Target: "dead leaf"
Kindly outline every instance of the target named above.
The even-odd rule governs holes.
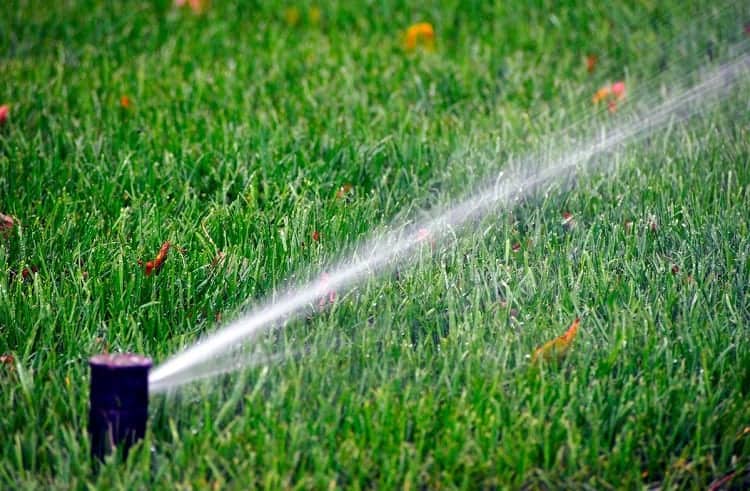
[[[166,240],[161,247],[154,260],[145,262],[145,275],[149,276],[153,273],[158,274],[163,265],[167,258],[168,252],[170,248],[170,242]],[[142,261],[139,261],[139,265],[143,265]]]
[[[131,109],[133,105],[131,99],[126,95],[122,95],[120,98],[120,105],[122,109],[127,110]]]
[[[353,185],[349,183],[345,183],[337,190],[336,194],[336,198],[341,199],[345,199],[353,190]]]
[[[598,58],[595,54],[590,54],[586,56],[586,62],[587,72],[589,73],[593,73],[597,64]]]
[[[532,363],[538,362],[540,358],[545,361],[549,361],[555,359],[559,360],[563,358],[569,349],[578,331],[580,321],[577,317],[564,334],[548,342],[536,349],[532,357]]]
[[[223,263],[226,257],[226,254],[222,251],[218,251],[217,255],[214,258],[211,263],[211,267],[214,268]]]
[[[571,229],[575,228],[576,223],[573,215],[569,212],[566,211],[562,213],[563,220],[562,223],[564,229],[569,230],[573,230]]]

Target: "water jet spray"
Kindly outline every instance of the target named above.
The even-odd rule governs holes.
[[[122,353],[118,354],[100,354],[89,359],[91,377],[90,390],[89,430],[92,457],[101,460],[117,448],[121,448],[123,457],[127,457],[129,448],[144,437],[148,413],[148,377],[152,362],[150,358],[135,354]]]

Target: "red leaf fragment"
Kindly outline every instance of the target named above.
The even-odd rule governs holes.
[[[625,95],[625,85],[624,81],[619,81],[614,83],[613,82],[611,89],[613,95],[618,99],[622,99]]]
[[[21,270],[20,274],[16,271],[12,269],[9,272],[9,279],[12,281],[20,276],[20,280],[24,282],[33,281],[33,275],[39,272],[39,268],[33,264],[31,267],[26,267]]]
[[[511,250],[515,253],[519,252],[521,248],[521,246],[520,242],[516,242],[511,246]]]
[[[0,365],[7,365],[12,366],[15,362],[14,356],[10,354],[2,354],[4,355],[0,355]]]
[[[320,239],[320,235],[319,231],[315,230],[312,234],[312,240],[316,242],[318,242]]]
[[[562,223],[563,227],[567,230],[570,230],[574,228],[576,224],[573,214],[569,212],[566,211],[562,213],[563,222]]]
[[[655,232],[659,229],[657,218],[653,215],[649,217],[648,226],[651,232]]]
[[[610,112],[614,113],[617,109],[617,103],[625,98],[626,87],[624,81],[618,81],[609,86],[603,86],[596,92],[592,98],[592,103],[597,104],[603,101],[607,101],[607,106]]]
[[[169,241],[165,241],[161,247],[154,260],[145,262],[145,275],[149,276],[153,273],[158,274],[163,265],[167,258],[168,252],[170,248],[170,244]]]
[[[11,232],[15,224],[15,223],[12,217],[4,214],[0,213],[0,234],[3,238],[7,238]]]
[[[24,281],[28,279],[32,279],[32,275],[38,272],[39,268],[36,266],[32,266],[29,268],[24,268],[21,273],[21,275]]]
[[[7,123],[9,112],[9,106],[4,104],[5,105],[0,105],[0,126],[1,126]]]
[[[126,95],[122,95],[120,98],[120,107],[123,109],[128,110],[132,108],[133,104],[130,98]]]
[[[724,476],[712,482],[707,489],[709,491],[718,491],[722,489],[733,480],[736,475],[736,471],[732,471]]]

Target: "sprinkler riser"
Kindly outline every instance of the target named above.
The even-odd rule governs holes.
[[[129,354],[103,354],[92,357],[89,361],[91,374],[89,424],[89,431],[92,458],[101,460],[117,448],[121,447],[123,458],[127,457],[129,448],[144,437],[148,415],[148,376],[152,363],[150,359],[139,355]]]

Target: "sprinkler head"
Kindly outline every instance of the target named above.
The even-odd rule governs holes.
[[[100,354],[89,359],[91,374],[89,424],[92,457],[102,460],[121,444],[124,458],[130,447],[144,437],[148,411],[148,374],[152,364],[149,358],[135,354],[123,353],[121,354]]]

